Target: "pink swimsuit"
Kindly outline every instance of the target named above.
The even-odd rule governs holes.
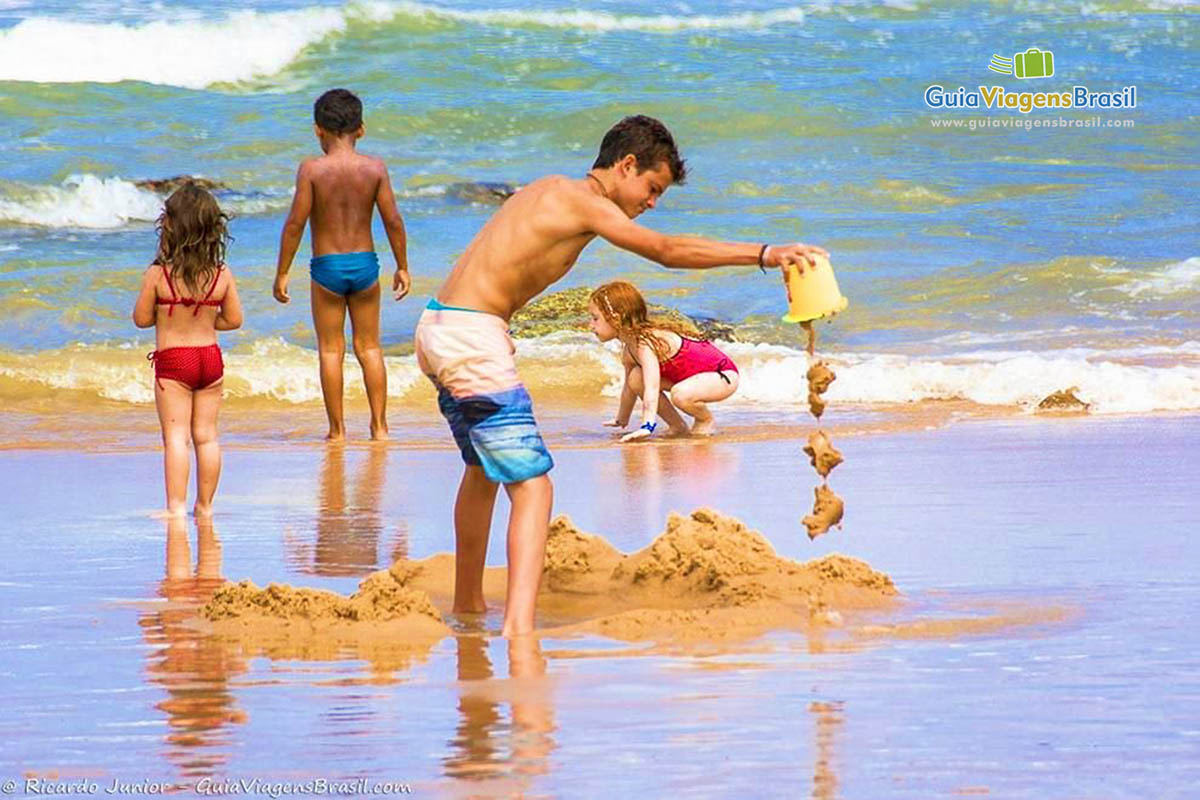
[[[715,372],[728,383],[729,379],[723,372],[739,372],[733,361],[710,342],[705,340],[696,340],[681,336],[682,344],[678,352],[670,358],[660,363],[660,373],[661,377],[674,383],[678,383],[695,375],[706,372]]]

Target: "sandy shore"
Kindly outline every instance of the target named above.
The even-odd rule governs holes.
[[[19,499],[2,524],[9,557],[0,643],[11,656],[6,688],[11,724],[24,731],[0,765],[12,770],[85,769],[129,777],[148,766],[177,782],[203,775],[278,775],[278,763],[307,764],[321,774],[407,777],[419,791],[448,796],[577,795],[596,782],[651,795],[702,788],[716,763],[728,765],[722,788],[753,793],[765,783],[858,796],[922,797],[985,789],[997,796],[1080,793],[1153,796],[1188,782],[1192,692],[1180,667],[1200,654],[1186,621],[1197,596],[1192,504],[1200,432],[1195,419],[1027,418],[965,422],[940,428],[833,437],[845,460],[830,477],[847,506],[843,526],[810,541],[802,524],[816,479],[799,437],[556,449],[557,511],[536,641],[514,649],[498,638],[505,501],[499,502],[489,550],[489,613],[470,619],[449,614],[450,504],[461,466],[447,448],[286,445],[230,447],[213,526],[169,525],[154,517],[161,493],[158,452],[48,449],[0,453],[0,481]],[[199,609],[226,580],[305,587],[338,608],[365,583],[400,617],[283,636],[216,634],[200,625]],[[428,621],[421,635],[403,617],[414,610]]]

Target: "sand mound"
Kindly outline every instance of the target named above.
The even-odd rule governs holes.
[[[566,515],[555,518],[549,527],[539,611],[540,623],[562,632],[589,632],[631,641],[646,639],[716,641],[745,637],[774,628],[801,628],[821,621],[829,609],[878,608],[892,601],[898,594],[889,577],[854,559],[836,555],[802,564],[778,556],[765,537],[736,519],[702,508],[687,516],[670,514],[665,531],[644,549],[626,556],[602,537],[579,531]],[[290,651],[327,652],[344,642],[391,641],[415,645],[451,634],[437,608],[449,608],[453,589],[454,557],[441,553],[419,561],[400,561],[365,578],[352,596],[273,583],[262,589],[247,581],[220,587],[200,613],[215,632],[251,641],[261,650],[270,651],[266,644],[285,637]],[[506,573],[502,567],[485,570],[484,591],[493,606],[503,605]]]
[[[298,657],[322,657],[347,646],[376,651],[382,641],[402,647],[426,648],[451,632],[428,594],[408,585],[421,570],[408,562],[399,562],[390,568],[370,575],[360,583],[358,591],[349,597],[328,591],[271,584],[261,589],[251,582],[228,583],[218,589],[199,612],[212,632],[238,641],[256,651],[269,654],[290,653]],[[405,662],[410,654],[389,653],[390,661]]]
[[[565,515],[555,518],[547,543],[547,573],[538,607],[547,616],[560,618],[570,629],[596,633],[624,640],[659,639],[718,640],[752,635],[769,629],[802,627],[823,621],[832,607],[847,610],[883,607],[899,595],[890,578],[855,559],[835,554],[804,564],[779,557],[764,536],[735,519],[707,509],[698,509],[688,516],[669,515],[666,531],[641,551],[623,556],[602,539],[579,531]]]

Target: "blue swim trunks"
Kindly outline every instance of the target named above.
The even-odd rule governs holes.
[[[310,262],[310,274],[313,280],[329,291],[342,295],[350,295],[369,288],[378,281],[379,271],[378,255],[373,251],[360,252],[331,254],[313,257]]]
[[[481,467],[489,480],[504,484],[518,483],[548,473],[553,466],[553,461],[538,430],[529,394],[516,376],[514,349],[504,320],[492,314],[443,306],[426,309],[419,321],[415,335],[418,363],[437,388],[439,408],[446,419],[465,463]]]

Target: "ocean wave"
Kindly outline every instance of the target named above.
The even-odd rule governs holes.
[[[0,222],[32,226],[107,229],[119,228],[134,222],[155,221],[162,210],[162,199],[152,192],[141,189],[131,182],[116,178],[103,178],[88,174],[70,176],[59,186],[32,186],[10,183],[3,184],[4,196],[0,198]]]
[[[45,17],[27,18],[0,34],[0,80],[58,83],[141,81],[201,90],[216,83],[235,83],[280,72],[308,46],[347,27],[348,11],[328,8],[308,8],[295,11],[268,12],[240,11],[218,20],[196,19],[158,20],[135,26],[112,23],[79,22]]]
[[[396,14],[504,27],[542,27],[601,32],[634,31],[657,33],[702,30],[755,30],[785,24],[798,24],[804,22],[805,12],[803,8],[795,6],[765,11],[745,12],[720,16],[704,15],[623,15],[600,11],[582,10],[481,9],[475,10],[461,10],[413,2],[390,3]]]
[[[1116,286],[1118,290],[1134,298],[1160,298],[1178,294],[1194,292],[1200,289],[1200,257],[1192,257],[1182,261],[1168,264],[1159,269],[1141,273],[1127,284]]]
[[[965,399],[979,404],[1031,410],[1048,395],[1073,386],[1095,414],[1200,410],[1200,343],[1191,342],[1174,349],[1172,358],[1161,348],[1136,348],[1128,352],[1071,351],[965,353],[951,359],[890,354],[831,353],[827,357],[838,377],[825,397],[834,408],[838,403],[870,405]],[[34,353],[0,353],[0,392],[8,397],[53,398],[66,390],[121,403],[153,402],[153,374],[145,359],[146,345],[82,345]],[[599,396],[616,397],[623,373],[618,350],[598,344],[590,335],[564,331],[543,337],[516,340],[518,369],[535,397],[559,403],[587,403]],[[232,401],[270,401],[287,405],[321,402],[316,352],[272,336],[235,346],[226,351],[226,397]],[[720,343],[738,365],[742,384],[729,404],[803,405],[806,401],[806,374],[810,361],[803,351],[780,345]],[[386,356],[390,396],[402,403],[432,403],[433,394],[412,356]],[[346,358],[346,396],[360,399],[363,387],[357,362]],[[1148,357],[1146,364],[1130,361],[1138,354]]]
[[[163,208],[163,196],[122,178],[85,174],[69,176],[60,186],[31,185],[0,181],[0,223],[42,227],[110,230],[133,224],[151,222],[157,219]],[[291,201],[291,194],[240,193],[231,191],[216,191],[222,210],[235,215],[250,215],[275,212],[287,208]]]
[[[137,25],[75,21],[41,16],[27,18],[0,33],[0,80],[58,83],[140,81],[200,90],[222,83],[235,84],[279,74],[307,48],[358,23],[371,26],[403,19],[505,27],[536,27],[597,32],[636,31],[655,33],[702,30],[752,30],[803,22],[804,10],[798,7],[723,15],[623,15],[600,11],[552,11],[492,9],[463,10],[415,2],[382,1],[350,3],[341,8],[311,7],[287,11],[238,11],[220,19],[188,17],[156,20]]]

